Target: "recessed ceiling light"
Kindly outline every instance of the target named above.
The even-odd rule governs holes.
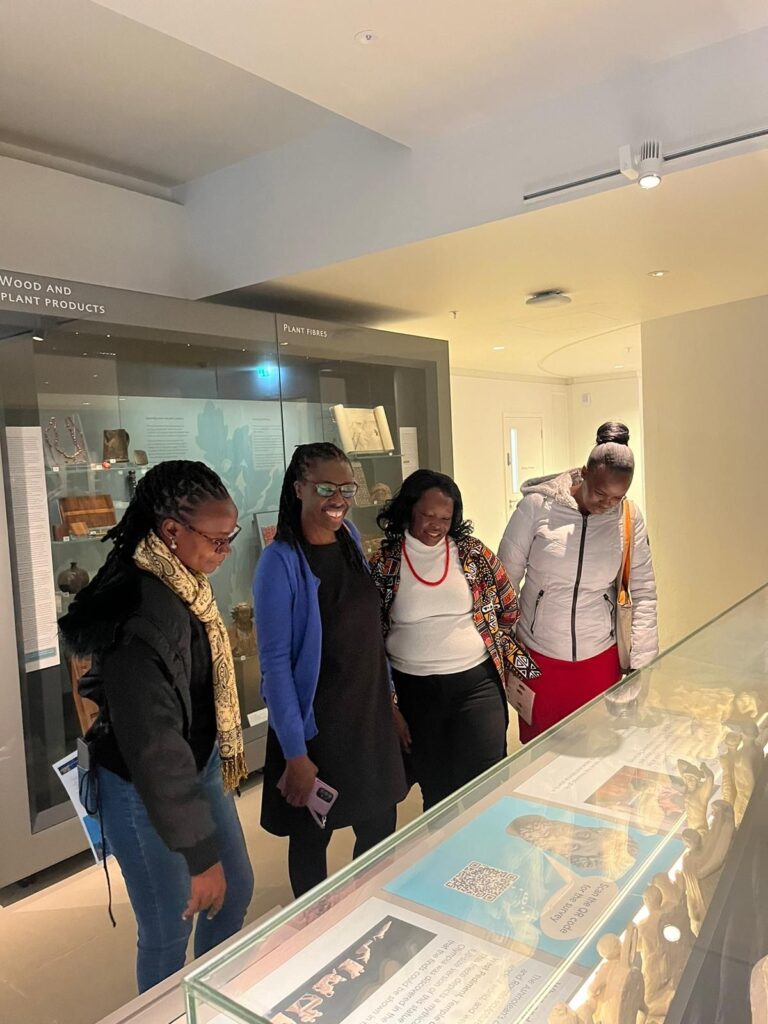
[[[660,278],[669,274],[668,270],[659,269],[654,271],[648,272],[648,276],[655,278]]]
[[[565,292],[560,289],[549,289],[533,293],[526,298],[526,304],[536,306],[546,307],[569,304],[572,300]]]
[[[376,42],[378,38],[372,30],[363,30],[355,34],[354,39],[360,45],[365,46],[370,45]]]
[[[32,340],[36,342],[43,342],[44,340],[43,336],[39,334],[33,334],[32,336]]]
[[[624,368],[624,364],[614,364],[614,369],[622,369]]]
[[[496,345],[498,346],[493,346],[492,350],[497,352],[504,351],[506,347],[506,346],[502,345]]]

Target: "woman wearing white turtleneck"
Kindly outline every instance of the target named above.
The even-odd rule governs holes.
[[[471,524],[464,521],[461,493],[452,478],[425,469],[412,474],[378,517],[385,536],[381,552],[372,559],[372,574],[382,596],[382,617],[398,704],[410,732],[414,772],[421,789],[426,810],[506,756],[507,707],[504,688],[507,671],[529,679],[539,674],[534,664],[514,639],[513,628],[518,615],[516,597],[504,569],[496,556],[471,534]]]

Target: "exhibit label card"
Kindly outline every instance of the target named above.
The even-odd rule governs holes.
[[[561,959],[574,956],[582,966],[593,967],[598,961],[593,939],[595,930],[622,932],[627,923],[620,908],[625,896],[643,884],[650,862],[662,839],[643,835],[631,826],[511,797],[503,797],[386,886],[391,893],[511,941],[518,950],[541,951]],[[673,839],[669,844],[670,862],[682,851],[682,844]]]
[[[518,792],[529,797],[615,818],[629,822],[645,835],[677,831],[685,826],[684,785],[679,776],[678,759],[701,760],[698,735],[689,717],[659,713],[655,724],[642,727],[633,726],[621,732],[621,745],[614,751],[594,757],[582,757],[560,754],[550,760],[531,776],[515,786]],[[719,766],[715,761],[712,766],[716,777],[720,775]]]
[[[427,1024],[439,1020],[443,1024],[464,1024],[469,1020],[513,1024],[537,995],[542,1001],[534,1016],[525,1018],[530,1024],[546,1022],[548,1012],[557,1001],[569,998],[584,979],[568,972],[553,986],[548,983],[555,966],[466,935],[449,926],[380,899],[372,898],[240,997],[242,1003],[275,1024],[302,1024],[322,1020],[323,1024]]]
[[[42,438],[40,427],[8,427],[6,431],[13,531],[15,546],[22,637],[26,672],[30,672],[59,665],[60,659],[51,539]]]

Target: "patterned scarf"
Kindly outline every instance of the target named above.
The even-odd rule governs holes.
[[[188,570],[153,531],[136,548],[133,561],[141,569],[157,577],[178,596],[205,628],[212,655],[214,703],[224,786],[227,792],[234,790],[247,773],[234,665],[229,638],[222,620],[207,575]]]

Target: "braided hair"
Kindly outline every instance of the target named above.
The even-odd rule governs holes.
[[[334,444],[329,442],[315,442],[296,446],[284,476],[280,497],[278,517],[275,539],[306,551],[307,543],[303,533],[301,521],[302,504],[296,493],[295,483],[306,480],[308,472],[314,463],[322,461],[339,461],[351,466],[350,460],[344,452]],[[337,533],[338,541],[346,559],[356,568],[363,570],[362,556],[348,530],[343,527]]]
[[[231,501],[228,491],[218,475],[204,463],[186,460],[174,460],[161,463],[151,469],[139,480],[134,494],[121,520],[106,534],[104,541],[111,541],[113,545],[102,568],[90,584],[94,589],[113,576],[118,567],[132,561],[137,545],[153,530],[157,531],[164,520],[170,518],[185,524],[200,505],[209,500]]]
[[[462,494],[455,481],[449,475],[426,469],[419,469],[404,480],[398,492],[385,505],[377,517],[377,523],[385,535],[383,546],[386,551],[393,552],[399,550],[405,532],[410,526],[414,507],[425,492],[432,489],[437,489],[453,502],[453,514],[448,534],[455,542],[472,536],[473,522],[464,519]]]

